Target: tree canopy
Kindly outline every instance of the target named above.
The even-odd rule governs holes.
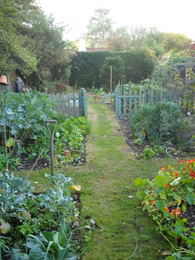
[[[69,61],[69,57],[71,53],[68,49],[73,49],[69,41],[63,41],[63,34],[64,28],[56,26],[52,17],[47,17],[40,8],[36,5],[34,0],[0,0],[0,29],[1,33],[0,44],[0,73],[4,73],[13,70],[18,70],[25,77],[36,78],[38,83],[53,79],[52,78],[52,71],[56,64],[64,64]]]
[[[0,14],[0,30],[1,34],[0,41],[0,50],[1,48],[0,57],[0,72],[3,73],[10,70],[15,69],[19,66],[24,73],[28,73],[36,69],[37,61],[36,57],[25,47],[24,43],[24,39],[20,32],[20,29],[28,24],[28,14],[34,7],[34,0],[15,0],[17,1],[11,0],[8,1],[4,0],[0,0],[0,7],[1,5]]]
[[[87,28],[88,31],[86,35],[86,38],[88,42],[89,47],[105,47],[106,45],[107,40],[110,36],[112,32],[112,21],[109,17],[109,10],[107,9],[96,9],[93,16],[90,19]]]

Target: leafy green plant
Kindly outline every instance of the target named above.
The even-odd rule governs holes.
[[[22,253],[22,251],[20,250],[12,250],[11,259],[22,259],[37,260],[35,259],[43,260],[47,259],[54,260],[58,259],[59,260],[76,260],[78,259],[74,252],[73,253],[71,245],[72,239],[72,233],[70,229],[69,225],[63,225],[60,229],[59,231],[45,232],[39,234],[38,236],[30,235],[25,245],[27,253]]]
[[[155,145],[154,144],[153,149],[156,155],[167,155],[166,149],[162,146],[160,145]]]
[[[195,236],[193,223],[191,223],[191,217],[190,212],[195,204],[194,186],[195,172],[195,160],[188,160],[185,162],[181,162],[179,169],[177,169],[169,165],[168,168],[162,167],[155,178],[152,180],[137,178],[134,183],[134,184],[138,190],[137,193],[138,198],[142,199],[143,210],[147,211],[147,212],[158,225],[157,231],[172,245],[173,251],[177,252],[177,255],[193,257],[195,256],[195,246],[194,242]],[[176,258],[166,258],[169,259],[178,259]]]
[[[144,159],[149,159],[153,158],[156,154],[156,153],[153,149],[149,147],[145,147],[143,151],[143,154],[142,155]]]
[[[89,120],[87,118],[83,117],[80,117],[76,118],[68,118],[58,125],[56,133],[56,140],[55,144],[56,148],[56,155],[57,159],[56,163],[57,165],[61,165],[65,163],[73,161],[79,157],[81,157],[85,152],[85,147],[84,140],[85,136],[89,134],[91,128],[91,124]]]
[[[28,221],[23,221],[22,225],[18,226],[17,230],[22,234],[25,236],[28,236],[30,234],[34,234],[38,233],[39,229],[39,225],[35,223],[31,223],[33,222],[30,220],[26,220]]]
[[[141,110],[133,114],[131,121],[132,129],[136,137],[140,135],[140,134],[145,135],[145,139],[147,139],[151,142],[158,144],[162,144],[161,143],[168,140],[173,142],[177,142],[177,135],[181,127],[180,122],[179,124],[179,119],[181,115],[180,110],[177,104],[170,102],[161,102],[163,103],[152,104],[154,103],[145,104]]]
[[[141,145],[143,142],[144,141],[140,138],[138,138],[134,140],[134,143],[137,145]]]
[[[78,214],[77,210],[71,196],[71,190],[74,186],[70,177],[66,177],[62,174],[51,176],[46,175],[51,182],[51,186],[47,191],[42,194],[36,195],[32,193],[33,188],[30,182],[23,178],[14,176],[13,174],[8,171],[4,173],[0,173],[0,213],[1,217],[0,222],[0,234],[3,234],[9,237],[9,240],[2,240],[2,246],[0,245],[2,249],[0,256],[5,254],[7,249],[11,251],[9,248],[13,248],[11,259],[37,259],[35,258],[27,258],[28,254],[23,254],[23,250],[17,250],[15,247],[15,242],[16,240],[22,249],[22,243],[24,243],[29,235],[37,235],[41,232],[49,232],[52,230],[61,230],[55,232],[51,232],[52,237],[56,232],[55,239],[52,243],[57,243],[56,240],[58,236],[65,235],[65,231],[62,227],[67,226],[67,230],[66,234],[70,234],[70,227],[72,222],[77,218]],[[64,250],[67,249],[73,248],[71,235],[64,242]],[[53,251],[58,250],[55,245]],[[46,241],[49,243],[49,249],[51,245],[50,241]],[[52,250],[51,256],[52,258],[54,254]],[[68,257],[68,251],[66,251],[67,255]]]
[[[59,113],[56,112],[54,108],[54,102],[48,95],[37,92],[30,92],[27,94],[22,94],[18,95],[15,93],[10,93],[5,94],[0,92],[0,101],[1,105],[0,124],[2,127],[0,131],[0,137],[2,154],[0,156],[0,169],[4,169],[7,168],[12,169],[19,164],[18,158],[27,158],[31,160],[39,158],[43,158],[48,159],[50,148],[50,142],[45,123],[45,120],[50,119],[54,119],[58,120],[58,127],[56,137],[56,147],[57,161],[62,163],[72,162],[84,153],[84,137],[90,132],[90,125],[89,120],[84,117],[74,118],[66,118]],[[65,151],[70,150],[70,156],[66,156]]]
[[[33,197],[32,191],[32,187],[30,183],[26,178],[18,177],[14,176],[13,174],[7,171],[3,173],[0,173],[0,209],[1,215],[4,219],[6,216],[9,220],[9,217],[17,215],[17,214],[23,210],[25,205],[26,205],[28,199],[32,199]]]

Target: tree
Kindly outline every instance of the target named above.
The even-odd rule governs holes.
[[[106,45],[107,49],[112,50],[128,50],[131,45],[131,40],[130,36],[126,27],[119,27],[121,28],[117,28],[110,36],[107,40]]]
[[[112,32],[112,22],[110,18],[108,17],[109,13],[109,10],[107,9],[96,9],[95,12],[94,16],[93,16],[90,18],[89,23],[87,27],[88,33],[87,31],[86,37],[89,47],[105,47],[106,45],[107,40],[110,36]]]
[[[70,57],[76,48],[73,48],[69,41],[64,41],[63,36],[64,28],[55,26],[53,18],[45,16],[42,10],[35,4],[35,0],[0,0],[0,31],[1,35],[0,40],[0,73],[5,73],[14,70],[26,79],[25,82],[32,86],[33,85],[37,87],[40,83],[43,83],[47,80],[52,80],[56,70],[61,73],[65,73],[68,78],[69,69],[64,69],[65,64],[70,61]],[[61,70],[61,64],[63,65]]]
[[[153,51],[156,56],[160,57],[166,52],[173,50],[179,51],[186,48],[190,46],[191,40],[184,35],[180,34],[170,33],[159,32],[157,29],[153,28],[147,29],[143,27],[139,27],[137,28],[133,28],[130,35],[132,42],[131,40],[131,45],[137,47],[147,48]]]
[[[162,44],[166,51],[172,50],[176,50],[179,51],[188,47],[189,47],[192,41],[192,40],[188,38],[184,35],[182,34],[166,33],[162,33],[163,39]]]
[[[40,8],[36,6],[36,9],[31,11],[29,15],[31,20],[29,24],[22,28],[21,32],[25,39],[25,46],[36,56],[38,60],[37,69],[38,78],[42,83],[46,80],[51,80],[51,70],[53,66],[57,64],[65,61],[65,52],[66,42],[62,38],[63,28],[58,27],[54,25],[52,17],[46,17]]]
[[[20,70],[27,74],[36,69],[37,61],[36,57],[24,46],[24,39],[20,32],[20,27],[24,24],[28,22],[28,12],[34,8],[34,0],[15,0],[17,1],[11,0],[0,0],[0,7],[1,5],[0,14],[0,31],[1,35],[0,42],[0,73],[4,73],[17,68],[20,67]]]

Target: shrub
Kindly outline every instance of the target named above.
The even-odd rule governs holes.
[[[126,83],[130,81],[133,82],[138,82],[150,76],[152,72],[153,68],[153,58],[151,54],[145,49],[132,48],[127,51],[115,51],[93,52],[78,52],[74,55],[70,64],[71,66],[71,70],[70,85],[72,86],[76,85],[79,87],[92,88],[92,86],[99,88],[104,86],[108,80],[109,77],[109,65],[113,65],[113,68],[116,75],[113,74],[113,78],[116,76],[115,85],[117,81],[122,75],[125,82]],[[116,72],[114,67],[119,64],[120,73]],[[105,64],[107,64],[108,68],[105,68]],[[104,72],[108,69],[107,73]]]
[[[143,137],[141,138],[147,139],[151,142],[156,143],[161,143],[168,140],[174,142],[178,142],[177,137],[178,133],[181,128],[181,124],[179,123],[179,119],[181,115],[180,109],[177,104],[170,102],[161,102],[163,103],[152,104],[154,103],[145,104],[141,110],[133,114],[131,121],[132,129],[137,138]]]

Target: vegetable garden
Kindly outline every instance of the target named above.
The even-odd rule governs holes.
[[[114,93],[105,93],[103,88],[97,89],[93,88],[90,97],[90,119],[94,122],[94,126],[87,117],[87,98],[85,89],[81,89],[78,95],[59,93],[55,95],[31,90],[25,94],[1,90],[0,95],[1,112],[0,119],[0,259],[51,260],[102,259],[144,259],[191,260],[195,259],[195,220],[194,216],[195,208],[194,184],[195,175],[194,146],[194,66],[186,63],[181,66],[172,64],[164,70],[163,77],[170,81],[161,87],[156,81],[158,70],[154,70],[152,77],[143,81],[139,84],[122,84],[117,86]],[[109,105],[114,102],[116,121]],[[50,138],[54,132],[54,152]],[[124,141],[124,136],[130,147],[129,152]],[[48,175],[50,165],[53,173]],[[159,83],[163,78],[158,74]],[[154,237],[156,244],[150,242]],[[164,238],[162,242],[159,234]],[[98,242],[104,240],[104,244]]]
[[[1,235],[0,239],[1,259],[33,259],[77,259],[76,255],[78,250],[77,241],[72,238],[72,223],[78,220],[79,213],[71,192],[80,189],[79,186],[73,185],[71,178],[67,177],[60,173],[52,177],[46,176],[45,181],[50,188],[38,193],[33,188],[33,183],[26,178],[18,177],[12,173],[12,171],[25,170],[47,167],[50,165],[50,140],[45,123],[52,120],[57,120],[57,126],[55,130],[55,159],[54,163],[56,168],[60,168],[68,164],[78,164],[85,161],[85,139],[90,130],[90,121],[84,116],[73,117],[69,115],[70,111],[70,103],[65,110],[66,113],[57,111],[55,107],[59,104],[46,94],[38,92],[30,92],[27,94],[7,92],[1,91],[0,97],[1,103],[1,116],[0,121],[1,127],[0,138],[1,136],[0,181],[0,206],[1,212],[0,223],[1,221],[0,230]],[[86,111],[85,99],[78,99],[79,112],[82,114]],[[72,112],[78,108],[74,105],[72,105]],[[85,104],[85,111],[81,110]],[[67,99],[63,99],[65,104]]]
[[[98,9],[90,21],[86,34],[88,51],[79,52],[75,42],[63,39],[67,26],[56,26],[53,18],[46,16],[35,0],[8,0],[2,2],[0,10],[1,45],[0,60],[0,260],[124,260],[128,259],[149,260],[195,260],[195,90],[195,55],[192,40],[180,34],[162,33],[155,29],[136,28],[130,33],[126,27],[112,29],[110,18],[106,17],[110,10]],[[87,111],[87,100],[90,107]]]
[[[94,154],[86,166],[78,166],[86,159],[85,140],[91,129],[91,124],[86,117],[71,117],[56,110],[57,103],[52,98],[45,94],[37,92],[31,92],[24,94],[5,93],[1,92],[2,107],[1,120],[1,145],[2,153],[0,182],[1,188],[1,223],[0,227],[1,237],[0,243],[2,259],[79,259],[82,252],[81,246],[92,243],[90,239],[94,232],[99,236],[99,225],[105,225],[98,217],[98,206],[91,198],[90,193],[81,193],[81,202],[77,193],[81,188],[86,190],[88,179],[94,180],[92,187],[98,183],[97,173],[101,175],[101,171],[110,171],[101,167],[109,152],[107,145],[111,145],[112,155],[112,163],[116,172],[118,168],[118,159],[122,151],[113,152],[114,141],[119,142],[113,135],[107,137],[108,128],[105,121],[102,129],[99,134],[99,139],[91,137],[94,143],[98,142],[105,152],[101,158]],[[127,200],[134,200],[133,208],[138,208],[130,214],[133,220],[140,210],[139,205],[140,199],[144,209],[157,224],[157,231],[168,241],[167,248],[162,244],[159,254],[156,250],[158,257],[170,259],[184,259],[188,256],[193,260],[194,252],[194,216],[194,160],[181,162],[177,170],[175,159],[167,158],[170,163],[168,169],[161,168],[157,176],[149,175],[149,179],[142,179],[140,174],[144,170],[140,168],[138,160],[133,155],[124,168],[124,174],[118,176],[118,183],[123,182],[131,186],[131,179],[135,186],[127,191],[132,195],[125,195]],[[133,129],[135,138],[140,138],[144,143],[143,126],[149,141],[159,147],[167,140],[175,142],[177,138],[175,131],[169,131],[175,127],[179,129],[177,122],[173,121],[179,114],[174,104],[157,103],[161,108],[154,111],[152,118],[154,120],[159,117],[158,111],[162,111],[167,121],[163,121],[163,126],[167,122],[171,125],[159,132],[160,127],[154,128],[144,122],[141,117],[143,113],[150,115],[152,110],[140,113],[139,108],[133,116]],[[41,169],[49,166],[49,158],[50,142],[45,122],[49,119],[58,121],[55,135],[55,167],[59,169],[57,174],[50,176],[47,168]],[[120,256],[141,259],[146,259],[142,254],[138,255],[137,246],[132,250],[126,249]],[[138,165],[134,176],[129,177],[128,172],[132,166],[131,160]],[[120,206],[115,220],[120,222],[124,213]],[[44,187],[37,191],[36,175],[40,176],[37,182],[42,182]],[[147,166],[151,162],[144,158],[140,160]],[[38,169],[35,174],[27,169]],[[129,229],[129,225],[125,219],[124,225]],[[84,203],[83,213],[80,212],[82,203]],[[95,255],[90,259],[98,259],[99,256]],[[101,193],[97,193],[97,203]],[[117,196],[121,197],[122,188]],[[162,160],[156,162],[159,167]],[[102,235],[106,237],[106,232],[102,231]],[[112,170],[108,176],[112,178]],[[87,204],[92,206],[89,211]],[[103,173],[103,178],[109,177]],[[102,226],[101,229],[107,229],[106,226]],[[98,243],[94,239],[94,246]],[[82,235],[84,242],[80,241]],[[114,138],[110,143],[109,138]],[[117,260],[117,255],[112,254]],[[79,231],[82,226],[83,232]],[[154,252],[151,246],[150,251]],[[114,189],[118,187],[110,186]],[[152,230],[156,226],[151,226]],[[167,119],[168,114],[171,118]]]

